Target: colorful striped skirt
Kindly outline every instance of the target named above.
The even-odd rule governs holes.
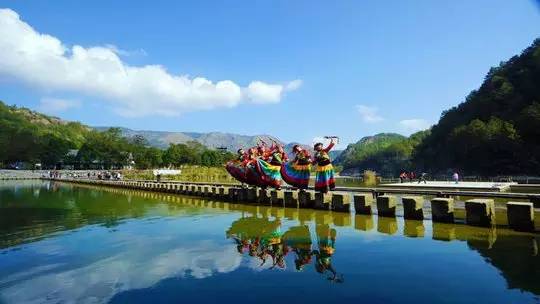
[[[283,164],[281,168],[281,175],[284,181],[288,184],[294,187],[301,189],[307,189],[309,184],[310,175],[311,169],[311,164],[303,165],[296,164],[292,161]]]
[[[238,161],[228,161],[226,165],[226,169],[231,176],[237,180],[242,183],[246,183],[246,169],[242,162]]]
[[[266,186],[262,178],[262,176],[258,167],[258,160],[252,160],[247,164],[245,168],[246,172],[246,183],[253,186],[263,187]]]
[[[315,185],[315,190],[324,193],[334,189],[335,187],[334,170],[332,164],[330,164],[323,166],[317,166],[316,172]]]
[[[280,170],[282,166],[273,165],[261,159],[257,159],[257,168],[259,172],[262,184],[271,187],[276,188],[280,188],[282,180]]]

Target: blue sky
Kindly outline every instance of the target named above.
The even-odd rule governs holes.
[[[407,134],[436,122],[442,111],[458,104],[472,90],[479,86],[490,67],[520,52],[540,36],[540,8],[534,0],[393,1],[363,1],[155,1],[135,3],[124,1],[2,1],[1,7],[11,9],[0,14],[0,99],[10,104],[16,104],[92,125],[112,125],[140,129],[201,132],[218,131],[246,134],[272,134],[284,140],[309,143],[317,136],[340,135],[343,144],[356,141],[363,136],[384,132]]]

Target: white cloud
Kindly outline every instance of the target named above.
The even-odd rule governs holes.
[[[376,123],[384,120],[378,113],[378,109],[379,108],[362,105],[357,105],[356,108],[361,117],[362,121],[366,123]]]
[[[259,81],[252,81],[244,91],[244,92],[248,99],[254,103],[278,103],[282,97],[285,92],[292,91],[297,89],[301,86],[302,82],[301,80],[294,80],[283,85],[279,84],[269,84]]]
[[[417,131],[428,129],[431,125],[427,120],[421,119],[408,119],[404,120],[401,120],[399,123],[400,127],[405,131],[411,133],[413,133]]]
[[[80,102],[76,100],[72,100],[53,98],[42,98],[38,107],[38,110],[45,113],[54,114],[64,112],[70,109],[77,108],[81,106]]]
[[[282,84],[270,84],[259,81],[253,81],[245,89],[229,79],[213,82],[203,77],[193,77],[171,74],[161,65],[131,66],[123,62],[118,55],[127,53],[112,45],[97,46],[86,48],[80,45],[66,46],[58,38],[37,32],[28,24],[21,20],[15,11],[8,9],[0,9],[0,75],[4,75],[28,84],[54,91],[68,91],[95,96],[113,102],[113,108],[120,114],[129,116],[156,115],[176,115],[187,111],[206,110],[222,107],[235,107],[243,101],[251,101],[255,103],[277,103],[282,99],[285,92],[300,88],[301,80],[296,80]]]

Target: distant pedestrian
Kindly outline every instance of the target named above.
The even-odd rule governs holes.
[[[410,177],[412,183],[416,178],[416,176],[414,172],[412,171],[410,173]]]
[[[400,176],[399,174],[400,183],[404,183],[404,182],[406,178],[406,174],[405,172],[401,172]]]
[[[424,184],[427,184],[426,177],[427,177],[427,173],[423,172],[420,176],[418,182],[419,185],[422,182],[424,182]]]
[[[453,180],[455,184],[458,184],[459,180],[459,174],[456,172],[455,171],[452,177]]]

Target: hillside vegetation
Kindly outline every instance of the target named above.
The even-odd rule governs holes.
[[[442,170],[453,168],[475,174],[487,175],[510,174],[528,174],[540,172],[540,38],[518,56],[515,56],[489,71],[479,89],[471,92],[462,104],[442,113],[440,120],[414,152],[414,162],[417,166],[431,170]]]
[[[367,169],[374,170],[384,175],[397,175],[402,170],[411,170],[435,173],[445,173],[456,170],[461,173],[488,176],[516,174],[538,174],[540,170],[540,40],[537,40],[520,54],[492,69],[488,72],[480,88],[470,93],[463,103],[442,113],[439,122],[427,131],[417,133],[407,138],[397,134],[380,134],[363,138],[358,142],[348,147],[336,161],[344,167],[343,174],[357,174]]]
[[[343,166],[342,174],[347,175],[359,175],[365,170],[370,170],[375,171],[385,176],[394,176],[398,175],[400,171],[409,169],[414,166],[411,161],[412,153],[415,148],[429,132],[423,131],[414,134],[408,137],[393,133],[383,133],[372,136],[365,137],[356,143],[348,146],[346,150],[342,152],[340,156],[336,158],[336,163]]]

